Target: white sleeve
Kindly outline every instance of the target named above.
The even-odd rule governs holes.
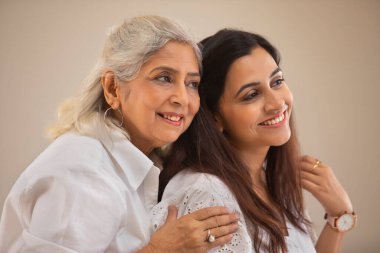
[[[235,198],[226,185],[220,181],[217,177],[203,174],[199,174],[200,178],[193,184],[187,186],[185,191],[179,192],[164,200],[154,207],[151,214],[152,220],[153,230],[157,230],[165,222],[167,214],[167,207],[172,204],[176,205],[178,209],[178,216],[180,217],[206,207],[215,206],[226,206],[230,211],[238,213],[241,217],[239,223],[239,230],[233,234],[233,237],[231,241],[223,246],[214,248],[208,251],[210,253],[224,252],[245,253],[253,252],[252,242],[247,227],[244,217]]]
[[[81,174],[75,173],[67,177],[52,177],[42,178],[22,191],[20,198],[21,221],[25,223],[22,233],[16,242],[10,247],[16,252],[44,252],[55,253],[62,252],[66,253],[85,252],[104,252],[108,247],[114,237],[117,233],[120,223],[122,214],[121,200],[117,193],[110,185],[98,176]]]

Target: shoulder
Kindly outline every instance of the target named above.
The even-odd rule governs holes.
[[[62,209],[70,207],[74,208],[86,205],[101,213],[101,206],[105,209],[114,207],[118,212],[122,209],[123,199],[121,195],[121,184],[117,182],[112,174],[112,170],[108,169],[102,160],[111,159],[106,157],[107,153],[102,146],[101,142],[94,138],[69,133],[63,135],[50,144],[24,171],[16,181],[11,190],[7,198],[10,204],[16,209],[24,212],[35,211],[37,206],[52,206],[61,207],[63,212],[70,211]]]
[[[188,169],[177,174],[169,183],[165,189],[161,205],[165,205],[175,204],[179,209],[181,215],[203,208],[211,206],[224,205],[232,211],[236,211],[239,210],[239,206],[234,195],[223,181],[216,176],[211,174],[195,172]]]
[[[68,133],[63,135],[50,144],[24,171],[15,183],[9,195],[10,197],[17,198],[26,199],[25,196],[34,199],[38,198],[49,192],[57,196],[85,196],[89,194],[103,194],[118,191],[115,185],[107,182],[112,179],[111,170],[107,170],[107,166],[111,166],[111,162],[106,151],[99,140],[93,138],[72,133]]]
[[[212,194],[217,194],[230,195],[232,194],[226,184],[217,176],[205,173],[196,172],[190,169],[188,169],[178,173],[175,177],[172,178],[166,187],[164,192],[163,199],[167,198],[171,198],[171,197],[180,193],[196,191],[200,193],[205,192]]]
[[[204,173],[195,172],[189,169],[182,171],[172,178],[165,189],[161,202],[152,209],[151,214],[153,227],[157,228],[162,225],[166,218],[168,205],[175,205],[178,210],[178,216],[182,216],[191,213],[200,209],[212,206],[225,206],[232,211],[234,211],[239,208],[235,199],[230,192],[227,186],[216,176]]]
[[[40,156],[44,158],[48,158],[53,155],[55,159],[60,158],[65,158],[70,157],[71,161],[78,159],[85,161],[97,159],[94,155],[101,154],[106,152],[100,140],[93,137],[81,135],[76,133],[68,133],[61,136],[54,141]]]
[[[32,180],[33,178],[37,178],[41,176],[63,176],[69,173],[82,172],[88,170],[93,171],[101,165],[103,160],[108,156],[100,141],[94,138],[73,133],[68,133],[61,136],[52,142],[25,170],[22,176]]]

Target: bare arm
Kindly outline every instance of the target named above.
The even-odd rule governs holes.
[[[149,243],[142,249],[135,253],[178,253],[182,252],[187,253],[202,253],[214,247],[228,243],[231,239],[233,234],[238,228],[237,222],[239,218],[236,214],[230,214],[226,208],[222,206],[205,208],[177,219],[177,209],[173,206],[169,206],[168,214],[166,222],[156,233],[154,233]],[[213,228],[214,233],[218,233],[218,236],[215,241],[211,243],[206,241],[207,235],[207,230]]]
[[[343,242],[344,234],[343,232],[340,232],[332,228],[331,227],[330,225],[326,224],[323,229],[319,237],[317,242],[316,247],[317,252],[330,253],[341,252],[341,247]]]
[[[309,156],[303,156],[301,163],[301,178],[303,187],[313,195],[321,204],[324,208],[327,214],[331,216],[338,216],[345,212],[353,212],[352,204],[348,195],[334,174],[330,167],[322,163],[315,167],[316,159]],[[337,253],[341,251],[341,249],[345,233],[339,231],[333,228],[328,224],[326,224],[319,237],[316,246],[317,252],[324,253]]]

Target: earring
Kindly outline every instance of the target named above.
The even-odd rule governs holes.
[[[122,118],[120,124],[116,126],[121,127],[122,127],[124,120],[123,114],[122,113],[119,107],[118,109],[117,109],[119,113],[120,113]],[[104,113],[104,121],[106,121],[107,114],[110,109],[114,109],[111,107],[109,107]]]

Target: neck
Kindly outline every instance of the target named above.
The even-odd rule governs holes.
[[[265,160],[269,150],[270,146],[264,146],[260,147],[256,147],[244,150],[240,150],[241,157],[248,167],[249,167],[255,193],[261,198],[262,202],[263,201],[272,208],[283,224],[282,232],[285,236],[289,235],[285,224],[286,222],[282,212],[278,205],[274,202],[270,195],[269,196],[268,189],[266,183],[265,172],[263,169],[263,164]]]
[[[239,150],[241,155],[241,157],[248,167],[249,167],[251,176],[253,181],[253,184],[257,186],[264,186],[265,177],[265,173],[263,170],[263,164],[267,155],[269,149],[268,145],[264,147],[257,147],[243,150]]]
[[[143,142],[145,141],[141,141],[137,140],[140,138],[133,138],[133,136],[130,136],[131,140],[131,143],[134,145],[142,152],[147,156],[153,151],[154,147],[153,147],[147,143]]]

